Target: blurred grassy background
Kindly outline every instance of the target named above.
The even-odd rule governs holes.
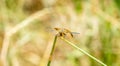
[[[0,0],[0,49],[2,52],[3,41],[5,37],[6,32],[10,31],[13,28],[31,15],[46,8],[52,8],[52,10],[48,10],[51,12],[49,14],[45,15],[45,16],[35,20],[27,26],[22,28],[22,29],[17,32],[10,37],[9,44],[10,44],[8,49],[7,56],[8,65],[11,66],[45,66],[45,61],[48,58],[51,47],[51,45],[54,39],[55,34],[53,28],[56,27],[62,28],[66,28],[74,32],[79,32],[80,34],[74,39],[73,37],[73,42],[78,46],[88,52],[95,57],[99,59],[109,66],[120,66],[120,22],[119,24],[120,18],[120,1],[118,0]],[[58,39],[57,44],[55,49],[51,66],[101,66],[100,64],[83,54],[79,52],[75,49],[68,45],[60,39]],[[2,62],[1,64],[0,66],[2,66]]]

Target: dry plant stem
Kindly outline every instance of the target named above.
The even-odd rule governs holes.
[[[78,47],[74,44],[62,37],[61,38],[61,39],[68,43],[68,44],[72,46],[76,49],[80,51],[88,56],[96,61],[104,66],[108,66],[102,62],[88,53],[82,49]]]
[[[27,26],[31,23],[35,21],[33,20],[40,18],[41,20],[43,16],[48,14],[49,12],[50,14],[50,10],[46,8],[47,9],[43,9],[43,10],[37,12],[26,19],[21,22],[19,22],[21,23],[17,25],[11,29],[12,30],[6,31],[5,35],[6,33],[5,38],[3,42],[3,45],[1,50],[1,54],[0,58],[2,63],[3,63],[3,66],[8,66],[7,63],[7,54],[9,46],[10,37],[18,31],[23,28]]]
[[[1,53],[1,58],[0,56],[1,59],[1,63],[2,61],[3,66],[8,66],[7,59],[7,53],[9,46],[10,36],[6,34],[4,40],[3,41],[3,45]]]
[[[51,52],[50,53],[49,59],[47,65],[48,66],[50,66],[52,58],[53,53],[55,46],[57,39],[57,34],[54,39],[54,40]]]
[[[39,11],[34,14],[30,16],[26,19],[21,22],[19,23],[21,24],[19,24],[14,27],[12,27],[14,28],[9,31],[8,30],[8,34],[10,34],[10,35],[15,33],[24,27],[28,25],[33,22],[35,21],[33,20],[40,18],[38,19],[42,19],[43,16],[48,14],[49,12],[50,14],[50,10],[51,9],[48,8],[44,9],[40,11]]]

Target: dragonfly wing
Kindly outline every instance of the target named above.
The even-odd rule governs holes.
[[[79,34],[81,33],[74,32],[70,32],[73,34]]]

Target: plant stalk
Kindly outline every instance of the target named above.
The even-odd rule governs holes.
[[[88,53],[82,49],[78,47],[73,43],[72,43],[64,38],[62,37],[60,38],[63,40],[76,49],[80,51],[85,54],[99,63],[104,66],[108,66],[101,61],[96,58]]]
[[[47,64],[47,66],[50,66],[52,58],[53,52],[55,48],[55,46],[57,39],[57,34],[54,39],[52,49],[50,53],[49,60]]]

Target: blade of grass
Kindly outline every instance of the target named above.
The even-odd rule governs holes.
[[[54,39],[52,49],[50,53],[49,59],[47,65],[48,66],[50,66],[52,58],[53,53],[55,46],[57,39],[57,34]]]
[[[72,43],[64,38],[62,37],[60,38],[63,40],[76,49],[80,51],[88,56],[96,61],[104,66],[108,66],[93,56],[88,53],[82,49],[78,47],[73,43]]]

